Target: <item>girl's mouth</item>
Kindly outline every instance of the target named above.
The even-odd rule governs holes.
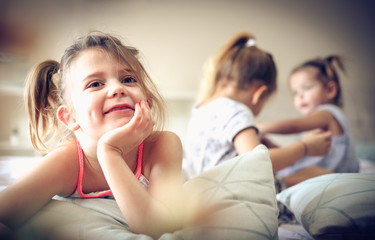
[[[305,108],[309,105],[307,104],[302,104],[301,103],[300,108]]]
[[[103,113],[106,114],[117,111],[130,111],[128,110],[134,111],[134,108],[126,104],[118,104],[120,105],[116,105],[111,108],[105,112]]]

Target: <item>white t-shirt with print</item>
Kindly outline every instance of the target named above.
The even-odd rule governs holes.
[[[192,113],[187,130],[187,140],[185,146],[185,155],[183,165],[184,170],[190,178],[219,164],[223,161],[230,159],[238,155],[234,147],[233,139],[236,135],[243,130],[251,127],[256,128],[254,116],[251,110],[244,104],[228,98],[218,98],[199,108],[193,108]]]

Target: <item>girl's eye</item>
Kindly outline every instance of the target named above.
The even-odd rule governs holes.
[[[303,91],[299,90],[294,90],[292,93],[294,97],[296,97],[300,95]]]
[[[122,81],[122,83],[136,83],[137,82],[135,78],[131,77],[125,77]]]
[[[99,82],[92,82],[86,87],[89,88],[93,88],[102,86],[103,84]]]

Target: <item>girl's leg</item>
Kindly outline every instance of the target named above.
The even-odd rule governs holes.
[[[311,166],[304,169],[303,169],[296,173],[286,177],[284,179],[287,187],[290,187],[299,183],[305,180],[322,175],[331,173],[333,173],[323,168],[316,166]]]

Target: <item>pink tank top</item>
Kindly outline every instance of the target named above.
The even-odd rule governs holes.
[[[87,199],[90,198],[96,198],[105,197],[109,196],[109,197],[113,196],[111,190],[107,190],[98,192],[94,192],[86,194],[82,192],[82,184],[84,169],[84,156],[83,151],[77,139],[76,141],[77,148],[78,152],[79,170],[78,180],[76,190],[71,196],[74,197],[79,197]],[[141,182],[143,186],[147,189],[149,183],[147,178],[143,176],[142,171],[143,146],[143,143],[139,146],[138,151],[137,166],[135,175],[137,179]]]

